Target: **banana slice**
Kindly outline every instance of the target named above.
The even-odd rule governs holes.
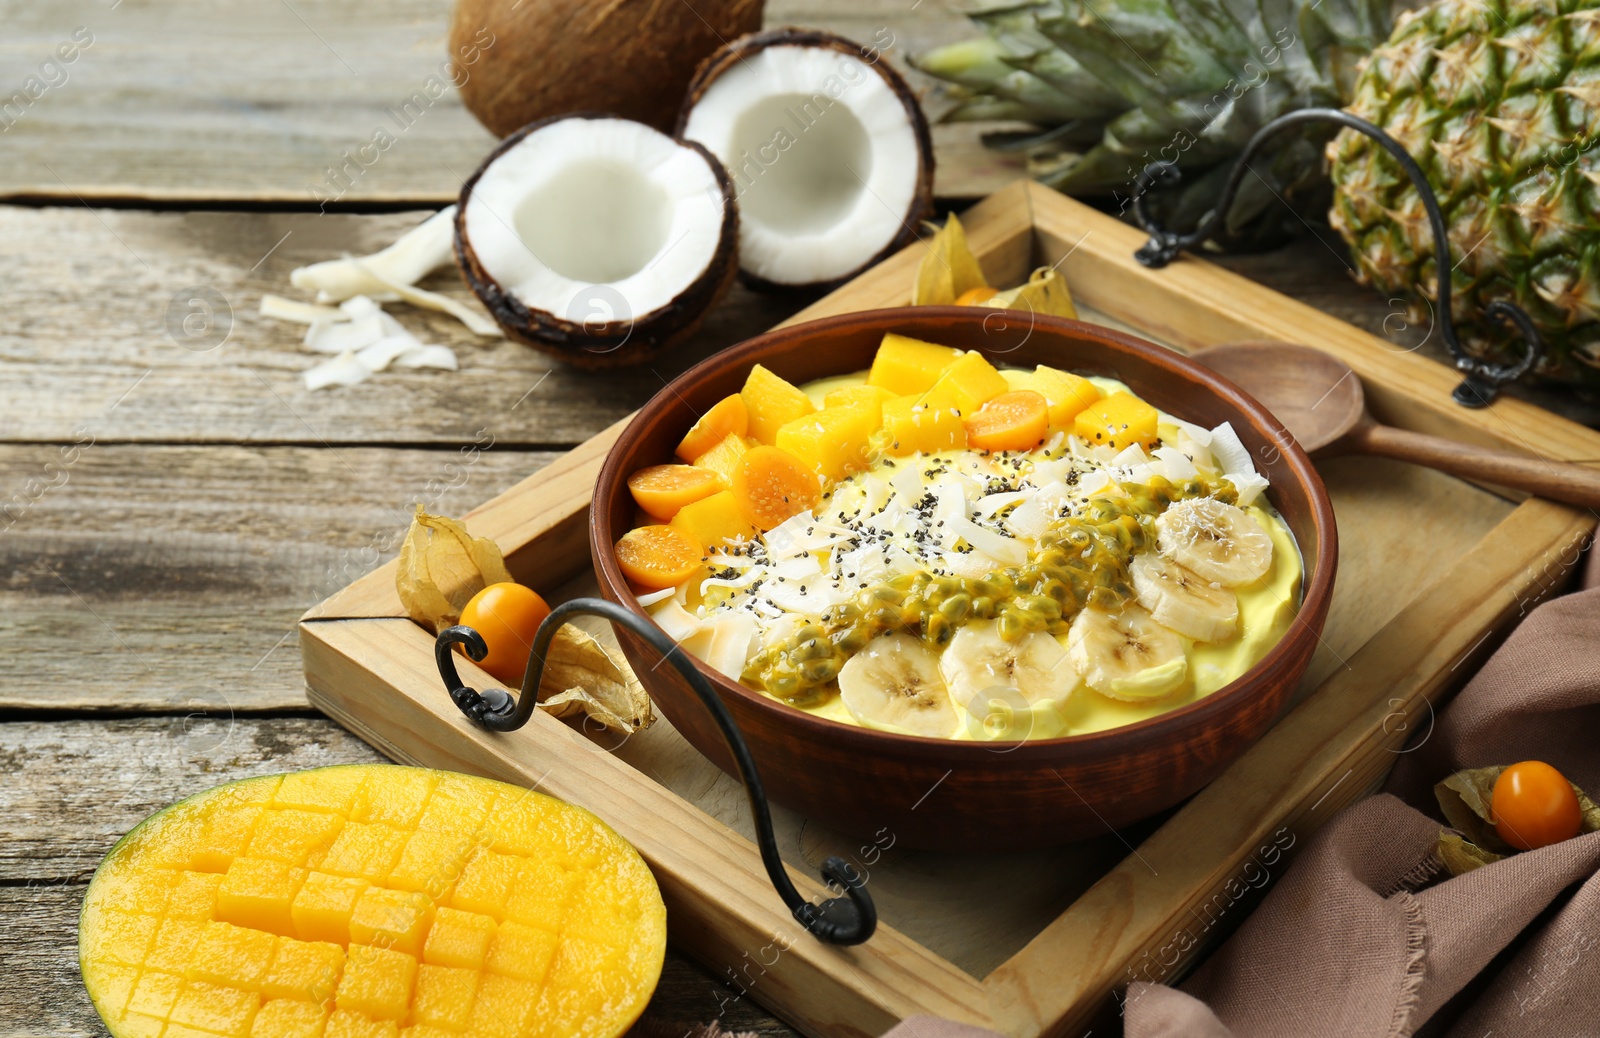
[[[1248,585],[1262,578],[1271,566],[1273,551],[1272,539],[1243,509],[1210,498],[1200,497],[1176,502],[1155,520],[1159,553],[1192,571],[1204,580],[1228,587]]]
[[[916,638],[900,632],[878,637],[856,653],[842,667],[837,679],[842,701],[854,718],[866,727],[893,730],[922,736],[949,738],[957,729],[958,717],[939,672],[938,659]]]
[[[1118,615],[1092,609],[1082,610],[1069,629],[1067,650],[1069,658],[1091,688],[1109,697],[1135,703],[1165,698],[1185,683],[1188,663],[1182,639],[1174,631],[1157,623],[1147,610],[1131,603]]]
[[[1237,630],[1238,601],[1234,592],[1203,579],[1182,565],[1152,552],[1134,556],[1130,564],[1130,573],[1139,604],[1149,611],[1156,622],[1192,639],[1205,642],[1222,641],[1232,637]]]
[[[952,699],[964,711],[969,732],[976,739],[1050,737],[1062,733],[1063,725],[1060,709],[1080,683],[1078,672],[1055,637],[1045,632],[1033,632],[1012,643],[1000,637],[998,620],[972,622],[959,630],[939,658],[939,668]]]

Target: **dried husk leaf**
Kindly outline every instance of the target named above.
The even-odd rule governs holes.
[[[1456,834],[1441,830],[1436,849],[1436,853],[1452,877],[1459,876],[1480,867],[1503,859],[1505,855],[1485,850]]]
[[[649,696],[626,663],[610,652],[589,634],[567,623],[552,638],[541,680],[539,707],[559,718],[581,713],[608,728],[630,733],[649,726],[654,720]]]
[[[397,593],[411,618],[436,633],[458,623],[462,610],[475,594],[489,584],[512,581],[498,546],[491,539],[471,536],[459,521],[426,513],[419,505],[400,552],[396,582]]]
[[[919,266],[913,288],[912,305],[951,305],[961,295],[970,290],[983,287],[987,284],[979,263],[970,248],[958,218],[953,213],[929,241],[929,248]]]
[[[1034,271],[1027,282],[1015,288],[1000,292],[979,305],[988,308],[1019,310],[1073,319],[1078,317],[1067,282],[1055,268],[1041,267]]]
[[[1463,835],[1441,834],[1438,854],[1454,876],[1519,852],[1499,837],[1493,821],[1492,798],[1494,785],[1507,766],[1459,770],[1436,785],[1433,791],[1449,824]],[[1600,831],[1600,807],[1581,789],[1572,785],[1582,812],[1581,833]],[[1446,841],[1453,841],[1447,851]]]

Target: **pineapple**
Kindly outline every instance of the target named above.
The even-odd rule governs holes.
[[[1469,349],[1501,361],[1499,330],[1469,324],[1487,303],[1503,298],[1530,313],[1550,348],[1541,375],[1561,381],[1600,387],[1600,185],[1600,2],[1593,0],[1439,0],[1390,24],[1389,4],[1377,0],[1232,0],[1221,7],[1202,0],[1023,0],[983,7],[971,15],[989,36],[935,50],[912,61],[919,69],[952,82],[963,101],[946,120],[1006,119],[1033,122],[1044,132],[1006,142],[1029,150],[1030,169],[1041,181],[1071,193],[1107,196],[1127,209],[1134,177],[1149,161],[1173,160],[1188,173],[1180,193],[1162,202],[1167,226],[1192,226],[1212,204],[1233,158],[1256,129],[1285,112],[1312,106],[1344,107],[1395,136],[1422,165],[1445,211],[1455,264],[1452,274],[1454,310]],[[1332,184],[1330,221],[1351,246],[1357,278],[1387,293],[1409,295],[1424,316],[1436,277],[1426,212],[1400,168],[1370,140],[1348,129],[1332,140],[1312,130],[1282,134],[1228,212],[1227,232],[1260,243],[1297,220],[1277,199],[1304,207]]]

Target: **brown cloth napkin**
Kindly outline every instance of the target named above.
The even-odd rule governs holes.
[[[1246,921],[1179,989],[1144,982],[1130,985],[1123,1010],[1126,1038],[1313,1038],[1416,1035],[1437,1038],[1600,1035],[1600,831],[1444,879],[1434,849],[1442,825],[1432,785],[1456,770],[1534,759],[1550,762],[1586,791],[1600,790],[1600,585],[1600,560],[1591,555],[1586,589],[1539,606],[1398,761],[1384,792],[1347,808],[1306,844],[1299,858]],[[921,1019],[895,1027],[886,1038],[970,1038],[973,1030]]]

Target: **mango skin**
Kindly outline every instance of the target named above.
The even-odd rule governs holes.
[[[465,775],[386,765],[349,765],[229,783],[176,804],[143,821],[114,847],[94,874],[80,916],[80,965],[88,992],[113,1038],[157,1035],[234,1038],[422,1034],[443,1026],[459,1036],[546,1035],[621,1036],[640,1015],[659,979],[666,938],[665,908],[650,871],[634,849],[589,812],[519,787]],[[324,867],[338,867],[363,894],[353,899],[354,923],[344,945],[299,934],[278,907]],[[335,850],[340,832],[355,826],[388,827],[405,836],[391,861],[388,841],[365,839],[359,844],[378,859]],[[382,886],[425,858],[435,863],[418,890]],[[230,869],[238,871],[243,899],[219,896]],[[219,912],[285,930],[263,930],[221,918]],[[442,914],[446,926],[430,947],[429,937]],[[276,815],[292,816],[289,824],[262,825]],[[384,877],[375,882],[349,876],[353,871]],[[300,842],[285,841],[284,832],[309,834]],[[325,928],[330,901],[324,898],[319,919]],[[310,825],[317,813],[338,824]],[[275,875],[287,886],[278,892],[269,887]]]

